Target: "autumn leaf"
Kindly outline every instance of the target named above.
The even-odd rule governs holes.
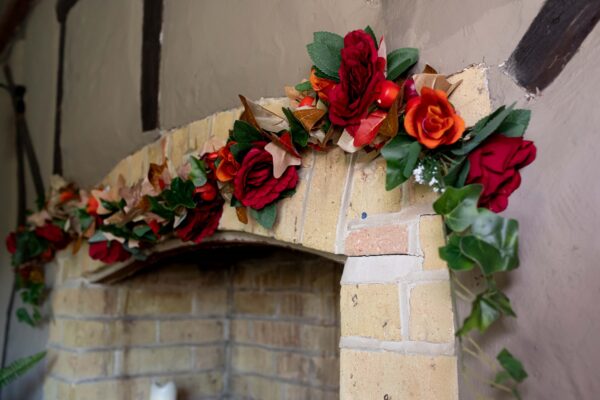
[[[306,109],[300,109],[293,112],[294,115],[303,126],[309,133],[317,123],[323,118],[326,113],[326,111],[322,109],[316,108],[308,108]]]

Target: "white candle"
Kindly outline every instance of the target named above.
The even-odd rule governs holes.
[[[150,400],[176,400],[176,388],[174,382],[170,381],[164,384],[161,384],[157,382],[153,382],[151,387],[150,394]]]

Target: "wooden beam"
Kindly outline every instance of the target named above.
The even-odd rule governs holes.
[[[160,38],[162,27],[163,0],[144,0],[143,33],[142,53],[141,92],[141,114],[143,131],[147,131],[155,129],[159,127],[159,81],[160,61],[161,45]]]

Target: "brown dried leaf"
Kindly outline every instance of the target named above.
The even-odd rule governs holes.
[[[441,90],[447,93],[448,96],[459,86],[462,80],[457,82],[453,84],[448,81],[446,76],[441,74],[436,74],[422,73],[413,75],[416,90],[420,95],[422,87],[428,87],[437,90]]]
[[[248,220],[247,209],[246,207],[236,207],[236,213],[238,220],[244,224],[248,224]]]
[[[270,132],[277,132],[290,129],[287,121],[283,118],[258,104],[247,99],[243,96],[239,95],[241,101],[244,107],[244,113],[241,115],[248,120],[246,121],[259,130],[262,130]]]
[[[161,179],[164,179],[164,172],[168,170],[168,160],[165,159],[162,164],[149,163],[150,165],[147,177],[152,186],[155,190],[160,192],[162,190],[160,183]]]
[[[78,235],[73,243],[72,248],[72,253],[73,255],[77,254],[77,253],[81,247],[83,242],[83,236],[80,236]]]
[[[326,113],[326,111],[322,109],[314,108],[307,109],[297,110],[293,112],[294,116],[298,119],[307,131],[310,132],[315,125],[323,118]]]
[[[395,101],[390,109],[389,108],[388,114],[381,126],[378,133],[384,136],[390,137],[394,137],[397,135],[399,127],[398,118],[398,101]]]

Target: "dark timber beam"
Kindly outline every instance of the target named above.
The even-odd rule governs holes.
[[[532,92],[545,89],[561,72],[579,48],[582,42],[592,30],[600,18],[600,0],[547,0],[507,62],[507,69],[520,85]]]
[[[142,57],[141,88],[141,114],[143,131],[147,131],[155,129],[159,127],[159,81],[160,59],[161,46],[160,39],[162,27],[163,0],[144,0]]]

